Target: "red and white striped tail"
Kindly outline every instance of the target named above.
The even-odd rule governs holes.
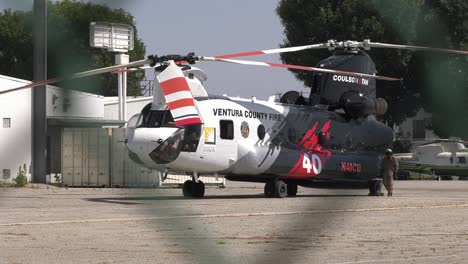
[[[170,61],[170,65],[162,72],[157,77],[159,83],[163,94],[166,100],[167,105],[174,119],[176,126],[184,126],[189,125],[202,124],[203,122],[199,113],[189,86],[181,69],[172,61]]]

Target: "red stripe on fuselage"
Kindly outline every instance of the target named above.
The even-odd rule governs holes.
[[[313,134],[317,128],[318,124],[318,122],[316,122],[313,127],[309,130],[308,131],[303,137],[299,143],[297,145],[298,148],[302,147],[307,140],[309,140],[310,137],[314,135]]]
[[[322,149],[322,148],[318,142],[318,135],[314,132],[316,132],[318,125],[317,121],[312,128],[308,131],[297,145],[297,148],[300,149],[300,156],[293,168],[288,173],[287,177],[302,178],[308,178],[316,176],[312,169],[311,173],[307,173],[307,170],[301,167],[303,164],[304,156],[307,151],[310,154],[314,153],[318,155],[321,161],[322,171],[326,162],[331,155],[330,151]],[[328,130],[330,129],[331,121],[329,120],[322,126],[321,132],[326,133],[329,137]]]
[[[321,131],[325,133],[328,132],[329,129],[331,124],[331,121],[330,120],[326,122],[323,127]]]
[[[295,173],[299,168],[299,166],[301,166],[303,161],[305,150],[304,148],[301,152],[300,157],[294,166],[289,172],[290,175],[294,175]]]

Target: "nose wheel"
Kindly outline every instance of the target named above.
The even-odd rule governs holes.
[[[205,186],[203,182],[199,180],[196,182],[192,180],[188,180],[184,182],[182,190],[183,192],[184,197],[195,197],[200,198],[204,196],[205,190]]]

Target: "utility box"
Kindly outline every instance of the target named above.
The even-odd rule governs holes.
[[[97,128],[64,128],[62,135],[62,179],[65,186],[91,186],[95,187],[100,186],[110,186],[110,161],[109,157],[110,145],[110,139],[105,129]]]
[[[129,158],[127,150],[124,144],[125,136],[125,128],[64,128],[62,135],[62,176],[63,185],[73,187],[106,187],[151,188],[160,187],[160,182],[161,176],[159,172],[145,168],[135,163]]]

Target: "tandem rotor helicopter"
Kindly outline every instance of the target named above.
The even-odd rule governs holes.
[[[199,176],[224,176],[227,180],[265,183],[264,193],[266,197],[278,197],[295,196],[299,186],[312,187],[329,186],[336,183],[344,183],[343,187],[350,187],[358,184],[367,188],[368,180],[379,174],[379,166],[384,150],[391,146],[394,138],[392,129],[375,118],[388,110],[386,100],[376,97],[376,79],[398,82],[402,79],[375,75],[375,64],[365,51],[371,48],[386,48],[454,53],[467,55],[468,51],[379,43],[369,41],[337,41],[331,40],[326,43],[239,53],[210,57],[196,56],[192,53],[185,55],[150,56],[144,60],[78,73],[66,78],[59,78],[33,83],[9,91],[109,72],[135,70],[139,68],[154,67],[157,73],[153,102],[144,107],[140,113],[129,120],[125,143],[132,160],[146,167],[167,173],[173,172],[191,175],[192,179],[183,183],[183,195],[187,197],[204,197],[205,187]],[[284,94],[277,103],[272,96],[268,101],[209,95],[203,86],[206,76],[204,72],[192,66],[198,61],[210,61],[311,71],[314,85],[309,97],[305,99],[298,91],[290,91]],[[235,58],[268,54],[300,51],[308,49],[329,49],[334,53],[313,67],[241,60]]]

